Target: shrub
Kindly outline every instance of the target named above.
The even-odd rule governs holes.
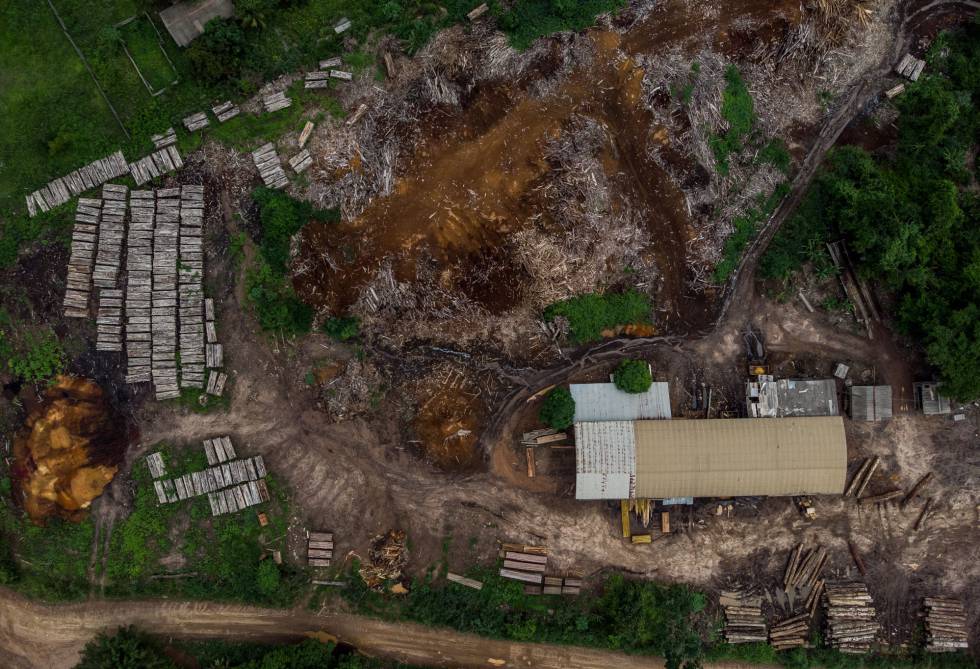
[[[313,311],[311,307],[300,301],[286,278],[275,273],[267,262],[260,262],[257,267],[250,268],[246,275],[246,293],[261,328],[266,331],[278,332],[289,335],[302,334],[310,331],[313,318]]]
[[[652,384],[652,376],[648,364],[641,360],[626,359],[621,362],[616,369],[613,376],[616,387],[628,393],[642,393],[648,391]]]
[[[756,120],[753,100],[735,65],[729,65],[725,71],[726,87],[723,94],[721,114],[728,124],[728,130],[722,135],[716,135],[711,138],[710,144],[716,158],[718,172],[724,175],[728,173],[729,167],[728,162],[730,154],[741,151],[743,139],[751,132]]]
[[[324,324],[323,327],[324,332],[334,340],[342,342],[348,341],[359,336],[359,320],[355,317],[336,317],[328,319]]]
[[[60,342],[54,333],[47,329],[39,330],[33,329],[23,323],[15,323],[6,312],[0,311],[0,362],[15,376],[26,382],[33,383],[46,381],[63,371],[65,363],[65,352]]]
[[[101,633],[83,648],[81,659],[74,669],[170,669],[175,669],[175,665],[149,636],[130,626],[121,628],[113,635]]]
[[[191,44],[186,53],[196,76],[213,83],[219,83],[237,79],[241,75],[246,44],[246,36],[239,23],[232,19],[214,18],[206,24],[204,33]]]
[[[572,425],[575,409],[575,402],[569,390],[562,386],[551,391],[543,402],[539,414],[539,418],[543,423],[556,430],[563,430]]]
[[[633,290],[628,290],[622,293],[609,293],[605,294],[591,293],[570,298],[553,304],[546,308],[544,315],[545,320],[551,321],[560,316],[568,320],[572,339],[578,343],[585,343],[601,339],[603,330],[629,324],[649,324],[651,308],[649,300],[646,296]]]
[[[259,220],[261,228],[260,251],[267,262],[277,273],[285,273],[288,267],[291,237],[298,232],[319,213],[326,217],[332,216],[332,212],[318,212],[307,202],[295,199],[280,191],[260,186],[252,194],[253,199],[259,206],[260,215]]]

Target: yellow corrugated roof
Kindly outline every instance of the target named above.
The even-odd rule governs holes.
[[[835,416],[795,418],[635,421],[636,457],[636,498],[775,496],[801,494],[839,494],[843,492],[846,474],[846,443],[842,417]]]

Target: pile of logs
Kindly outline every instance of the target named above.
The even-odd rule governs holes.
[[[828,553],[825,547],[818,546],[805,552],[802,542],[792,551],[784,576],[784,587],[787,591],[794,588],[801,594],[806,596],[805,604],[808,612],[812,614],[815,610],[820,592],[825,584],[819,577],[822,570],[828,559]]]
[[[26,196],[26,201],[29,217],[35,217],[39,211],[43,212],[67,202],[73,197],[130,172],[130,167],[120,150],[104,158],[97,160],[63,177],[55,179],[44,187]]]
[[[333,537],[332,533],[326,532],[307,532],[307,554],[309,567],[328,567],[332,558],[333,550]]]
[[[735,590],[731,591],[722,591],[719,602],[724,611],[726,622],[723,630],[726,642],[730,644],[764,642],[768,641],[767,624],[761,610],[762,598],[747,590]]]
[[[840,583],[827,583],[825,587],[826,619],[826,639],[829,644],[844,653],[863,654],[871,650],[879,630],[873,601],[865,583],[861,582],[842,582]]]
[[[281,166],[280,160],[275,148],[274,144],[270,142],[265,144],[252,153],[253,161],[264,183],[271,188],[283,188],[288,184],[288,180],[284,171]]]
[[[97,243],[98,225],[102,203],[101,199],[80,198],[77,207],[71,245],[71,252],[67,272],[67,286],[64,301],[65,317],[89,318],[89,297],[91,289],[91,273]]]
[[[193,132],[204,128],[209,125],[209,120],[205,112],[199,112],[183,118],[183,123],[189,132]]]
[[[868,485],[875,471],[880,466],[880,457],[874,456],[875,457],[866,458],[846,488],[844,494],[846,496],[860,497]]]
[[[223,123],[238,115],[240,111],[239,107],[235,105],[229,100],[212,107],[212,111],[215,115],[219,123]]]
[[[170,127],[166,132],[151,136],[151,140],[154,144],[155,148],[159,150],[176,143],[177,139],[175,131],[173,127]]]
[[[808,610],[803,613],[781,621],[772,626],[769,633],[770,644],[775,650],[779,651],[806,646],[809,635],[812,617],[811,612]]]
[[[504,559],[503,565],[499,572],[500,576],[509,579],[519,581],[537,586],[542,585],[546,568],[548,551],[545,547],[503,543],[501,552]]]
[[[127,383],[151,382],[151,315],[153,244],[153,232],[155,221],[155,200],[153,191],[134,190],[130,192],[130,221],[127,239],[126,282],[126,321]]]
[[[895,68],[895,72],[913,81],[917,81],[925,66],[925,61],[914,57],[910,54],[906,54]]]
[[[263,99],[263,104],[267,112],[274,112],[291,106],[291,99],[286,96],[285,92],[280,91],[266,96]]]
[[[964,605],[959,601],[954,599],[941,597],[926,597],[924,601],[925,615],[925,624],[927,635],[926,651],[933,653],[952,652],[968,648],[968,635]]]

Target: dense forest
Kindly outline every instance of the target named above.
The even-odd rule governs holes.
[[[833,153],[796,214],[780,230],[763,259],[760,271],[765,278],[786,279],[808,262],[819,272],[827,267],[825,241],[844,237],[857,259],[859,270],[874,286],[895,296],[897,327],[918,341],[944,384],[947,395],[965,401],[980,397],[980,194],[977,181],[980,122],[980,22],[974,21],[955,33],[940,34],[927,55],[926,73],[894,101],[899,111],[897,147],[873,156],[859,147],[840,147]]]

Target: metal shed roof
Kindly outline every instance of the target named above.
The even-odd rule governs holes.
[[[916,399],[924,414],[929,415],[935,415],[951,413],[951,409],[949,399],[940,393],[938,384],[925,382],[915,383],[914,388]]]
[[[850,417],[855,420],[870,421],[886,420],[892,418],[892,387],[887,385],[877,386],[852,386],[850,390]]]
[[[171,6],[160,12],[160,17],[165,27],[171,35],[178,46],[184,47],[204,32],[205,26],[211,19],[220,17],[229,18],[234,15],[234,8],[232,0],[201,0],[193,1],[189,0]]]
[[[602,421],[577,423],[575,427],[576,457],[576,499],[626,499],[632,496],[635,483],[636,461],[634,421]]]
[[[755,417],[773,417],[834,416],[839,415],[836,380],[832,379],[780,379],[772,381],[749,382],[746,386],[746,396],[749,415]]]
[[[654,382],[645,393],[628,393],[621,390],[613,383],[570,384],[570,391],[575,402],[574,422],[597,421],[624,421],[646,419],[658,419],[671,418],[671,411],[668,384],[664,382]]]

